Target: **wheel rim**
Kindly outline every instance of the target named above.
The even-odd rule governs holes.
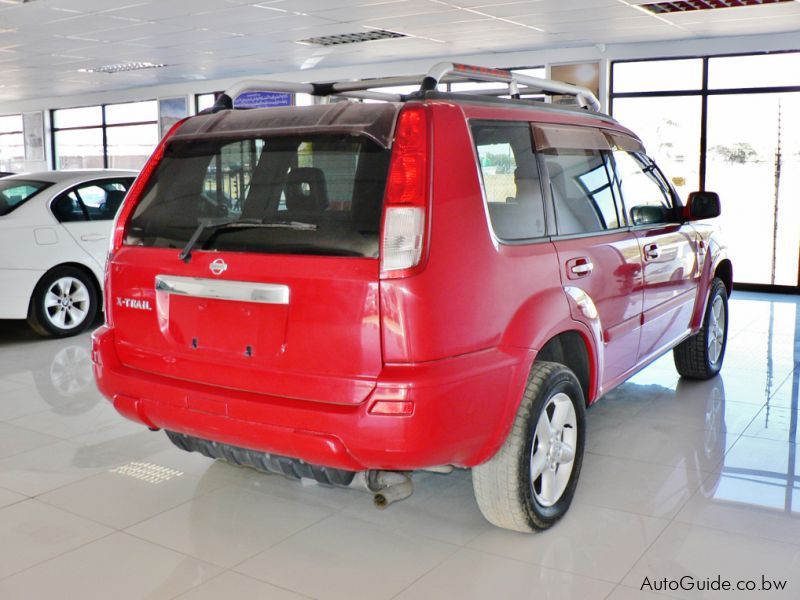
[[[561,497],[568,486],[574,463],[578,433],[576,411],[570,398],[564,393],[557,393],[548,400],[541,412],[535,428],[530,460],[530,477],[533,495],[540,505],[546,507],[553,506]]]
[[[63,277],[54,281],[47,292],[44,300],[45,316],[52,325],[63,330],[70,330],[78,327],[87,319],[91,299],[87,286],[79,280],[73,277]]]
[[[709,359],[712,365],[716,365],[719,361],[723,350],[726,322],[725,305],[722,297],[718,294],[713,301],[709,315],[708,338],[707,342]]]

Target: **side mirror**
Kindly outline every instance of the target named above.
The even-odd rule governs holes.
[[[685,219],[690,221],[714,218],[720,216],[721,212],[721,206],[719,197],[717,193],[705,191],[697,191],[690,194],[686,205],[683,212]]]
[[[668,221],[667,211],[663,206],[647,205],[638,205],[631,208],[630,212],[632,221],[634,226],[664,223]]]

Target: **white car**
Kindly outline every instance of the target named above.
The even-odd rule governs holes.
[[[137,173],[126,170],[72,170],[20,174],[0,179],[0,319],[27,319],[31,327],[39,334],[52,337],[66,337],[84,331],[93,323],[101,304],[103,274],[113,219]]]

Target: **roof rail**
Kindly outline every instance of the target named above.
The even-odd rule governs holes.
[[[542,93],[574,96],[580,107],[596,112],[600,110],[600,104],[595,95],[587,88],[558,81],[524,75],[503,69],[496,69],[449,62],[439,62],[424,75],[400,76],[320,83],[306,83],[249,79],[238,82],[221,94],[212,108],[202,112],[216,112],[233,108],[236,98],[243,93],[255,91],[270,91],[308,94],[323,97],[338,96],[350,98],[399,102],[412,95],[402,95],[397,93],[376,91],[376,88],[419,85],[419,94],[435,90],[440,83],[471,81],[498,82],[508,85],[506,93],[514,99],[519,99],[521,93]],[[497,95],[503,90],[491,90],[484,95]]]

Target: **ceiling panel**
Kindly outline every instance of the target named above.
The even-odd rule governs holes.
[[[54,93],[76,93],[191,80],[267,74],[274,72],[421,58],[437,59],[449,55],[702,37],[799,31],[800,27],[800,2],[669,15],[661,19],[633,7],[648,0],[442,0],[120,0],[37,0],[18,5],[0,4],[0,99],[13,100],[47,96]],[[305,38],[365,31],[369,28],[386,28],[408,34],[406,38],[326,48],[296,43]],[[161,69],[116,74],[84,73],[80,70],[124,61],[147,61],[169,65]]]

